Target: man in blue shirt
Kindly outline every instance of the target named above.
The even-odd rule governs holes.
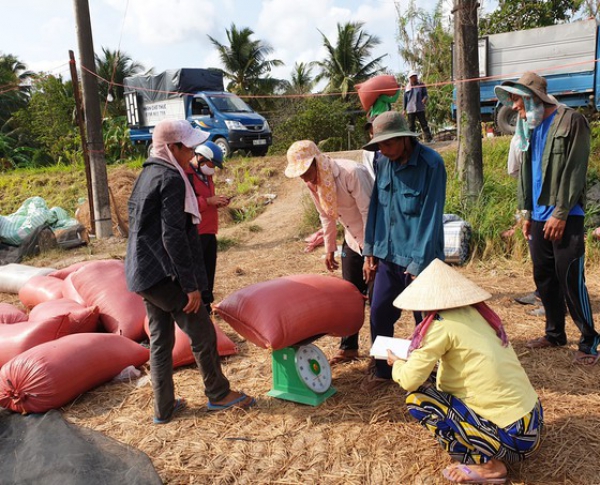
[[[527,347],[534,349],[566,345],[564,301],[574,322],[582,334],[573,362],[584,365],[594,365],[599,357],[597,350],[600,338],[594,327],[591,307],[585,281],[584,201],[587,170],[590,150],[590,128],[584,116],[570,108],[557,104],[547,93],[547,81],[533,72],[527,72],[517,82],[507,81],[494,89],[501,102],[518,112],[516,137],[524,157],[519,178],[519,208],[524,210],[523,234],[529,240],[535,280],[546,314],[545,335],[527,342]]]
[[[373,151],[379,150],[382,156],[378,160],[378,170],[368,214],[363,253],[366,257],[363,273],[366,282],[374,281],[373,294],[371,304],[371,336],[373,341],[377,335],[393,336],[395,322],[400,318],[401,310],[393,306],[393,301],[421,271],[437,258],[444,260],[443,214],[446,186],[446,173],[442,157],[434,150],[418,142],[417,134],[409,130],[405,119],[399,112],[389,111],[378,116],[373,122],[373,139],[362,148]],[[391,369],[385,360],[375,361],[373,372],[361,386],[362,391],[369,392],[391,382]],[[420,314],[414,314],[418,323],[421,319]]]
[[[408,74],[409,82],[405,88],[404,99],[404,114],[408,117],[409,129],[414,132],[416,128],[416,120],[418,119],[425,138],[425,142],[432,142],[432,137],[431,132],[426,119],[425,108],[428,98],[428,92],[426,87],[418,78],[418,73],[413,70]]]

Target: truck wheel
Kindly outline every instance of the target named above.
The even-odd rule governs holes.
[[[500,133],[504,135],[513,135],[515,132],[515,128],[517,120],[518,113],[510,108],[506,106],[501,106],[499,110],[497,110],[496,115],[496,125]]]
[[[231,149],[226,139],[224,138],[218,138],[214,140],[215,144],[220,147],[223,153],[223,158],[225,158],[229,156],[231,152]]]
[[[265,157],[268,151],[268,147],[262,147],[260,148],[255,148],[251,150],[252,155],[258,157]]]
[[[147,157],[150,157],[152,152],[153,146],[153,145],[150,141],[147,146]]]

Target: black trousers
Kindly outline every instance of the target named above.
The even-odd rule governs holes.
[[[564,301],[566,301],[570,315],[581,333],[579,344],[579,350],[585,353],[596,353],[599,337],[594,328],[593,317],[584,275],[585,252],[583,216],[568,216],[564,233],[561,241],[551,241],[544,239],[543,232],[544,222],[532,221],[530,248],[533,264],[534,278],[546,315],[546,324],[545,335],[548,340],[558,345],[566,344]]]
[[[222,371],[218,353],[216,334],[213,324],[203,306],[195,313],[184,313],[183,310],[189,299],[178,282],[166,277],[157,284],[139,294],[143,297],[149,319],[150,339],[150,367],[154,398],[155,417],[163,419],[171,415],[175,398],[173,376],[173,364],[172,353],[175,341],[175,332],[174,321],[188,335],[196,363],[202,374],[206,396],[212,401],[219,401],[226,397],[230,390],[230,384]]]
[[[342,273],[343,279],[353,284],[363,295],[367,294],[368,287],[363,278],[363,267],[364,259],[362,255],[352,250],[344,240],[342,247],[341,259]],[[345,350],[358,350],[359,346],[359,333],[341,338],[340,349]]]
[[[214,300],[214,296],[213,293],[216,270],[217,254],[217,239],[215,234],[201,234],[200,237],[201,247],[202,245],[204,264],[208,282],[208,288],[202,291],[202,301],[209,315],[212,313],[211,304]]]
[[[409,130],[416,133],[416,118],[419,122],[424,135],[425,141],[432,141],[432,136],[425,115],[425,111],[418,111],[420,112],[408,113]]]

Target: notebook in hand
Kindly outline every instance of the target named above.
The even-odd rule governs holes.
[[[407,339],[397,338],[382,336],[377,336],[370,351],[370,355],[376,359],[383,360],[387,360],[387,349],[391,350],[395,355],[404,360],[408,360],[408,351],[411,341]]]

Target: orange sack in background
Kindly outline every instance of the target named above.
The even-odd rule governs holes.
[[[355,88],[358,94],[363,110],[368,113],[370,109],[380,95],[384,94],[388,96],[394,96],[399,88],[396,78],[392,75],[380,75],[374,77],[363,83],[357,84]]]

